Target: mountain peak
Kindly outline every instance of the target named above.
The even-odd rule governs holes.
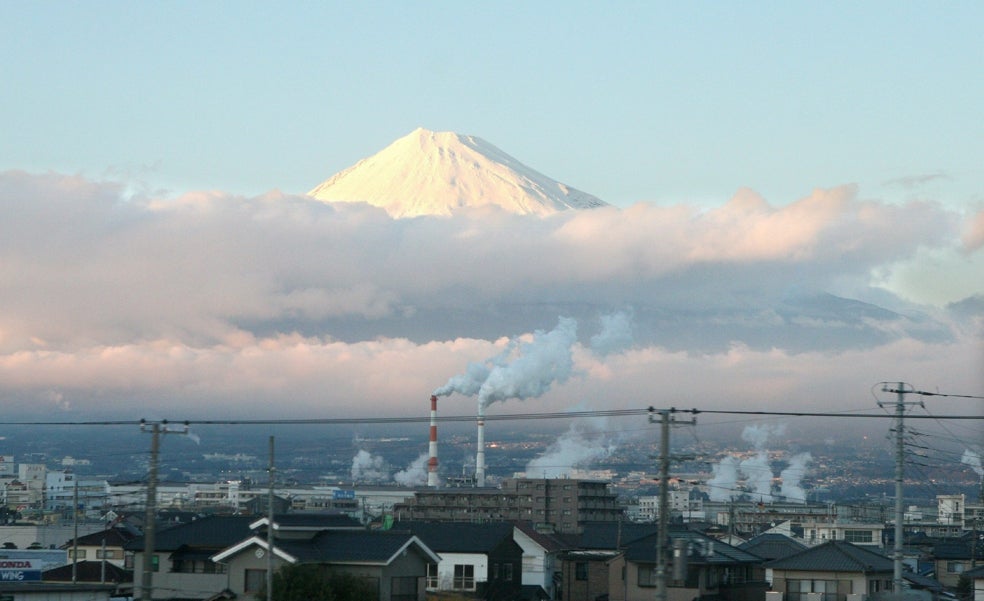
[[[393,217],[408,217],[424,215],[450,215],[461,209],[494,206],[513,213],[546,215],[565,210],[607,206],[600,199],[560,183],[530,168],[481,138],[449,132],[436,132],[419,128],[377,153],[334,175],[309,192],[313,198],[327,202],[364,202],[383,208]]]

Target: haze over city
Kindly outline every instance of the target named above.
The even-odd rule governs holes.
[[[927,399],[927,414],[980,415],[984,380],[984,133],[978,111],[984,102],[984,64],[975,29],[984,9],[976,3],[898,7],[887,3],[762,6],[624,4],[619,11],[589,4],[414,5],[388,3],[277,8],[269,5],[17,4],[0,8],[0,47],[5,53],[0,131],[0,390],[7,420],[270,418],[425,415],[430,394],[441,390],[443,415],[470,415],[483,403],[490,414],[661,407],[878,413],[879,383],[904,381],[921,390],[964,396]],[[346,188],[347,202],[318,196],[318,187],[349,168],[368,173],[363,181],[409,181],[428,157],[470,156],[398,191],[398,201],[418,200],[411,214],[372,202],[366,184]],[[500,199],[533,182],[598,202],[534,212],[442,195],[449,184]],[[984,439],[979,420],[964,433],[967,441]],[[496,186],[470,178],[495,172]]]

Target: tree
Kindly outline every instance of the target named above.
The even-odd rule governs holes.
[[[296,565],[286,565],[274,573],[272,601],[377,601],[378,595],[373,584],[365,579],[345,572],[332,571],[326,566],[314,564],[300,564]],[[265,587],[257,595],[258,601],[266,601]]]
[[[972,601],[974,593],[972,580],[964,574],[961,574],[957,583],[955,590],[956,597],[962,601]]]

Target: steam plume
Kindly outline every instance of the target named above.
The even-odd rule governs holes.
[[[616,443],[603,433],[596,431],[587,421],[571,424],[569,429],[548,447],[542,455],[529,462],[525,469],[528,478],[555,478],[567,476],[575,468],[587,466],[591,463],[609,457],[617,448]],[[604,430],[600,426],[598,430]]]
[[[966,449],[962,457],[961,462],[970,466],[979,477],[984,478],[984,467],[982,467],[981,455],[977,452],[969,449]]]
[[[791,458],[788,465],[780,474],[782,480],[781,493],[788,502],[806,503],[806,494],[800,483],[806,472],[808,465],[812,460],[812,455],[808,452],[804,452],[796,455]]]
[[[597,355],[602,357],[623,351],[631,346],[633,342],[632,323],[632,315],[627,312],[618,312],[600,316],[602,331],[590,338],[591,350]]]
[[[478,396],[479,405],[484,408],[495,402],[516,399],[523,400],[538,397],[547,392],[554,383],[563,383],[569,378],[573,370],[573,346],[576,341],[577,323],[573,318],[559,317],[557,326],[549,332],[538,330],[534,332],[532,342],[511,341],[503,352],[480,363],[470,363],[464,374],[454,376],[443,386],[433,392],[438,396],[446,396],[456,392],[468,396]]]
[[[422,486],[426,484],[428,475],[427,464],[429,457],[429,453],[423,453],[405,469],[394,474],[394,480],[399,484],[405,486]]]
[[[353,459],[351,471],[351,477],[354,482],[379,482],[387,479],[388,473],[386,469],[385,460],[380,456],[375,456],[364,450],[359,450]]]
[[[738,476],[738,459],[732,456],[726,456],[722,461],[712,467],[713,472],[713,476],[708,482],[709,494],[711,501],[727,501],[737,497],[740,494],[737,488]]]

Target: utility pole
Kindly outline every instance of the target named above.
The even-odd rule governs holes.
[[[671,459],[669,434],[671,425],[696,424],[696,419],[686,422],[678,422],[670,416],[676,410],[672,408],[668,410],[656,410],[650,406],[649,411],[649,418],[650,424],[656,422],[656,413],[658,413],[661,426],[660,449],[660,484],[658,510],[658,535],[656,577],[657,582],[656,601],[667,601],[668,597],[667,584],[667,560],[669,556],[669,544],[668,527],[669,523],[668,492],[669,468]]]
[[[152,438],[150,456],[145,514],[144,535],[144,546],[142,562],[141,587],[140,601],[152,601],[152,585],[153,559],[155,547],[155,531],[158,466],[158,459],[161,434],[188,434],[189,426],[187,420],[181,430],[170,430],[167,420],[151,422],[141,418],[140,423],[141,432],[151,433]]]
[[[79,506],[78,489],[78,476],[73,472],[74,491],[73,494],[73,543],[72,552],[73,556],[72,567],[72,582],[74,585],[77,581],[78,567],[77,569],[78,559],[78,510]]]
[[[268,500],[268,517],[267,540],[268,544],[267,553],[266,596],[266,601],[272,601],[273,587],[274,551],[274,542],[275,538],[274,527],[274,494],[275,476],[274,453],[274,436],[269,436],[269,466],[268,473],[269,477]]]
[[[896,388],[890,388],[887,383],[882,387],[883,392],[896,393],[897,397],[895,404],[896,461],[895,470],[895,517],[893,563],[893,590],[896,595],[901,595],[903,590],[902,564],[904,555],[903,544],[904,497],[903,493],[904,475],[904,436],[905,432],[904,419],[906,405],[905,394],[915,392],[911,386],[907,386],[904,382],[898,382]],[[921,401],[907,404],[924,406]],[[884,406],[880,401],[878,406]]]

